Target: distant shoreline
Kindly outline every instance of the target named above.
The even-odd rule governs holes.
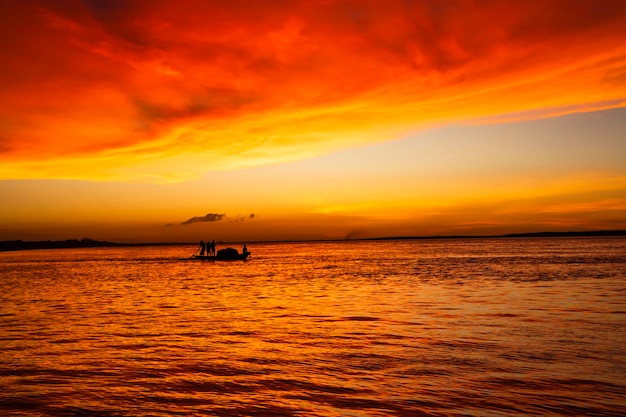
[[[603,237],[626,236],[626,230],[600,230],[594,231],[544,232],[516,233],[511,234],[472,236],[463,235],[429,236],[397,236],[370,238],[314,240],[307,240],[311,242],[356,241],[410,240],[462,239],[483,239],[516,238],[589,237]],[[59,241],[24,241],[20,240],[0,241],[0,252],[43,249],[56,249],[79,248],[104,247],[160,246],[179,245],[194,245],[195,243],[184,242],[142,243],[120,243],[116,242],[100,241],[85,238],[80,240],[74,239]],[[258,241],[249,243],[270,243],[293,242],[301,242],[292,240],[290,241]],[[235,244],[235,242],[219,242],[222,243],[230,243]]]
[[[599,231],[585,231],[553,232],[538,232],[518,233],[498,235],[483,235],[471,236],[463,235],[429,236],[389,237],[371,238],[361,239],[364,240],[408,240],[431,239],[480,239],[487,238],[491,239],[498,238],[521,238],[552,237],[594,237],[617,236],[626,236],[626,230],[603,230]]]
[[[4,241],[0,241],[0,252],[25,250],[48,249],[88,248],[99,247],[121,247],[144,246],[188,245],[192,243],[163,242],[165,243],[124,243],[103,241],[99,241],[85,238],[80,240],[75,239],[71,239],[59,241],[24,241],[20,240]]]

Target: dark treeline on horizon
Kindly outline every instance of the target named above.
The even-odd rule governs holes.
[[[20,240],[4,241],[0,241],[0,251],[10,251],[22,250],[43,249],[70,248],[92,247],[115,246],[124,246],[124,244],[102,241],[93,240],[88,238],[84,238],[80,240],[76,239],[72,239],[60,241],[24,241]]]
[[[493,238],[499,238],[552,237],[593,237],[616,236],[626,236],[626,230],[601,230],[599,231],[579,231],[557,232],[536,232],[518,233],[498,235],[479,235],[475,236],[461,235],[420,236],[403,236],[387,237],[363,239],[364,240],[400,240],[404,239],[409,240],[417,240],[422,239],[426,240],[431,239],[470,239]]]
[[[152,246],[186,244],[193,244],[188,242],[134,243],[122,243],[94,240],[87,238],[81,239],[71,239],[60,241],[26,241],[18,240],[0,241],[0,252],[5,251],[11,251],[41,249],[81,248],[96,247],[129,246]],[[351,239],[345,239],[350,241],[365,240],[418,240],[441,239],[470,239],[493,238],[522,238],[545,237],[591,237],[626,236],[626,230],[601,230],[599,231],[580,231],[558,232],[536,232],[495,235],[469,236],[465,235],[427,236],[402,236],[371,238]],[[259,241],[249,243],[264,243]]]

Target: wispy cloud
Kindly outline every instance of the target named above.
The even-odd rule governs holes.
[[[226,216],[225,214],[209,213],[204,216],[197,217],[193,217],[181,223],[183,225],[194,224],[192,223],[214,222],[220,221]]]
[[[0,106],[0,178],[148,179],[174,181],[199,176],[206,171],[299,159],[356,145],[392,139],[425,126],[477,119],[496,121],[508,113],[522,118],[545,117],[547,108],[577,111],[584,107],[623,106],[626,88],[624,81],[626,4],[623,0],[525,2],[513,1],[393,1],[378,2],[326,1],[323,8],[315,1],[218,2],[190,1],[183,7],[168,1],[134,2],[58,2],[26,0],[3,3],[0,18],[0,39],[5,39],[0,54],[0,81],[3,96]]]
[[[230,217],[225,214],[209,213],[204,216],[193,217],[179,224],[186,225],[195,223],[216,222],[224,220],[231,222],[242,222],[252,220],[255,218],[255,214],[243,215],[238,215]],[[171,226],[170,222],[167,226]]]
[[[238,215],[234,217],[229,219],[229,221],[234,222],[241,222],[254,219],[255,218],[255,214],[251,214],[246,216],[242,215]]]

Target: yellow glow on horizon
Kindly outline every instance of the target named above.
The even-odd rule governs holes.
[[[490,3],[413,1],[360,2],[327,0],[321,8],[317,2],[211,2],[190,0],[185,8],[171,2],[69,2],[29,0],[0,4],[0,85],[0,233],[93,231],[108,236],[117,225],[130,240],[178,240],[199,234],[267,238],[366,237],[396,234],[486,233],[547,227],[610,228],[625,226],[626,167],[618,158],[626,148],[620,141],[620,116],[626,108],[626,3],[612,0],[531,2],[495,1]],[[184,224],[186,219],[225,213],[224,220]]]

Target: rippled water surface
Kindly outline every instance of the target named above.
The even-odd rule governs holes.
[[[183,246],[81,249],[0,253],[0,415],[21,416],[228,416],[558,416],[626,416],[626,238],[584,239],[503,239],[266,244],[249,245],[253,257],[247,262],[205,262],[185,260],[196,248]]]

